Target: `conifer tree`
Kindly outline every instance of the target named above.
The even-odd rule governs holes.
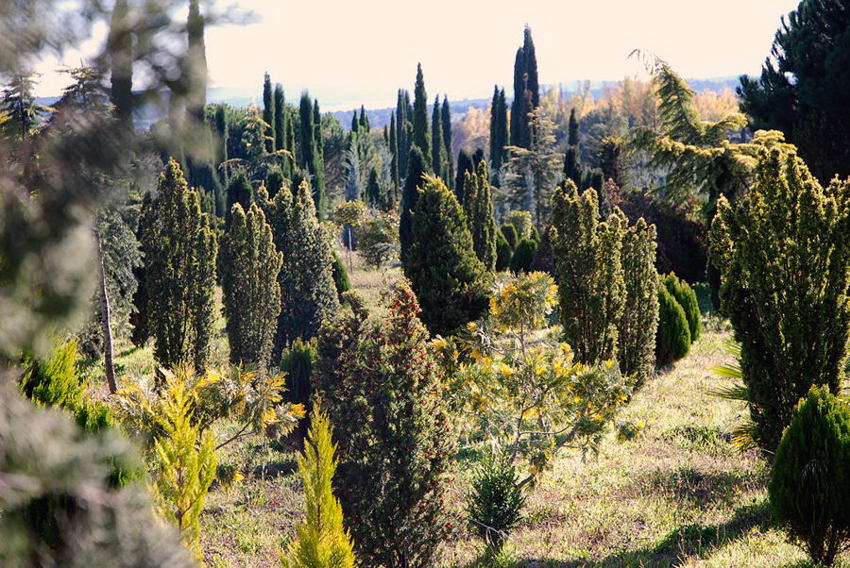
[[[504,90],[495,85],[493,98],[491,104],[490,145],[490,156],[491,170],[494,175],[494,184],[499,185],[498,175],[507,158],[507,150],[505,149],[509,144],[508,136],[507,109]]]
[[[657,247],[655,225],[647,225],[641,217],[634,226],[628,228],[623,237],[621,259],[624,277],[625,295],[624,301],[625,307],[617,324],[619,333],[617,358],[621,374],[632,377],[635,385],[641,385],[651,373],[655,362],[654,349],[659,310],[657,290],[657,273],[655,267],[656,251]]]
[[[300,184],[294,196],[287,187],[281,188],[270,206],[269,219],[277,249],[283,254],[285,268],[280,271],[281,308],[273,350],[272,361],[277,361],[284,348],[298,338],[307,339],[315,337],[323,320],[333,315],[339,307],[332,269],[333,255],[331,240],[317,218],[309,187],[306,181]]]
[[[560,309],[565,341],[571,345],[578,361],[587,364],[595,364],[615,358],[618,348],[618,323],[622,317],[625,299],[625,284],[621,257],[623,232],[627,223],[621,213],[611,216],[608,221],[600,222],[596,192],[589,189],[581,194],[570,180],[557,189],[553,201],[553,215],[552,242],[560,300]]]
[[[266,180],[266,190],[268,199],[274,199],[277,193],[284,185],[284,176],[282,172],[279,168],[274,168],[269,171]]]
[[[369,173],[369,177],[366,189],[366,203],[371,207],[381,209],[384,205],[384,201],[381,194],[381,190],[378,178],[378,173],[376,168],[372,168]]]
[[[391,164],[390,169],[392,181],[396,189],[400,186],[399,165],[399,145],[397,125],[395,118],[395,114],[391,114],[391,118],[389,134],[389,150],[391,154]]]
[[[319,357],[317,386],[328,414],[332,418],[340,463],[334,484],[361,561],[366,566],[388,568],[392,567],[427,568],[434,565],[436,548],[445,537],[445,475],[453,449],[441,393],[442,378],[438,374],[438,367],[427,348],[428,334],[418,317],[419,307],[408,282],[402,278],[385,296],[386,317],[369,317],[361,302],[354,301],[354,313],[344,313],[324,327],[318,342]]]
[[[367,132],[367,133],[371,131],[371,125],[365,110],[365,106],[361,104],[359,123],[360,128]]]
[[[442,146],[444,150],[444,158],[446,166],[445,179],[448,185],[454,181],[454,166],[452,156],[452,136],[451,113],[450,107],[446,95],[444,95],[441,111],[441,124],[443,132],[443,137]]]
[[[203,125],[205,121],[206,95],[208,74],[205,46],[205,22],[201,14],[198,0],[190,0],[187,27],[188,50],[186,55],[187,63],[187,77],[188,81],[186,109],[191,118],[199,125]]]
[[[425,159],[426,163],[430,164],[432,160],[431,137],[429,132],[427,102],[427,95],[425,87],[421,64],[418,64],[414,94],[412,121],[413,125],[413,132],[412,145],[419,147]]]
[[[276,133],[275,128],[276,124],[275,105],[273,89],[268,71],[267,71],[264,76],[263,91],[263,121],[267,124],[264,134],[265,137],[264,142],[266,152],[273,152],[276,138]]]
[[[306,516],[296,528],[296,538],[289,545],[282,564],[286,568],[355,568],[355,559],[351,537],[343,525],[343,511],[339,500],[334,496],[332,484],[339,462],[336,456],[336,445],[333,441],[330,421],[317,402],[312,409],[309,429],[303,452],[297,459],[299,472],[304,488]]]
[[[116,117],[132,132],[133,126],[132,63],[133,51],[133,38],[131,26],[128,20],[128,0],[116,0],[112,13],[109,35],[107,41],[109,46],[110,60],[111,100],[115,108]]]
[[[419,188],[423,182],[423,177],[428,171],[423,153],[419,148],[415,146],[411,148],[408,160],[408,167],[401,199],[401,210],[399,230],[400,252],[401,259],[403,260],[412,242],[412,215],[419,197]]]
[[[306,90],[301,97],[299,114],[300,120],[300,126],[298,150],[298,166],[309,173],[312,177],[313,199],[319,219],[324,217],[326,204],[325,200],[323,168],[321,164],[320,150],[317,144],[316,134],[315,115],[318,107],[314,110],[313,102]]]
[[[488,171],[486,161],[480,161],[475,172],[467,172],[464,185],[467,197],[463,203],[463,207],[472,237],[475,253],[487,271],[495,271],[497,252],[497,236],[500,232],[495,219]]]
[[[227,219],[229,224],[231,211],[237,203],[242,207],[243,211],[249,209],[254,199],[254,191],[252,186],[245,173],[239,172],[232,179],[230,184],[227,189]]]
[[[568,124],[568,146],[579,146],[579,127],[577,117],[576,119],[575,107],[571,108]]]
[[[514,98],[511,109],[510,130],[511,145],[528,149],[531,141],[531,127],[529,114],[533,112],[539,106],[539,87],[536,54],[530,28],[526,26],[524,30],[524,37],[523,44],[517,51],[514,68]]]
[[[285,149],[286,113],[285,106],[285,95],[281,83],[275,84],[273,99],[273,118],[272,129],[274,133],[274,151]]]
[[[240,204],[233,205],[230,227],[222,242],[221,258],[223,299],[227,333],[230,347],[230,360],[232,364],[264,367],[268,365],[281,302],[280,285],[278,279],[282,264],[282,254],[276,251],[270,227],[262,210],[255,202],[246,214]]]
[[[406,174],[408,165],[407,162],[412,142],[412,115],[408,114],[409,100],[409,93],[405,90],[401,88],[398,92],[397,103],[395,115],[398,141],[398,159],[399,186],[403,182],[402,177]]]
[[[461,204],[465,203],[466,197],[465,183],[467,174],[475,172],[475,165],[473,161],[473,157],[467,149],[461,149],[458,154],[457,167],[457,176],[454,189],[457,199]]]
[[[445,149],[443,143],[443,130],[441,122],[441,111],[439,101],[439,96],[436,95],[432,109],[431,134],[431,149],[432,153],[431,168],[434,174],[441,177],[446,180],[445,161]]]
[[[160,177],[157,197],[151,201],[149,221],[144,227],[142,239],[145,256],[145,276],[148,293],[148,315],[151,332],[155,340],[155,355],[159,363],[166,367],[172,367],[180,363],[193,363],[197,369],[205,365],[213,330],[213,315],[217,243],[207,215],[201,212],[199,195],[195,190],[190,190],[176,161],[171,159]]]
[[[414,210],[411,229],[412,237],[409,250],[403,260],[403,269],[415,292],[422,308],[422,320],[433,335],[450,335],[470,321],[478,319],[487,307],[487,294],[482,282],[485,268],[476,255],[465,215],[455,196],[438,177],[426,176]]]
[[[314,201],[319,219],[325,218],[327,203],[327,199],[325,177],[324,152],[324,147],[322,135],[321,116],[318,100],[314,98],[313,105],[313,120],[315,152],[314,157],[314,169],[310,171],[315,176],[314,185]],[[368,118],[367,120],[367,129],[368,127]]]

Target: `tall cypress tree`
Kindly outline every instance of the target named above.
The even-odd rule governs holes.
[[[475,169],[474,161],[473,157],[468,150],[462,148],[459,152],[457,164],[457,173],[454,191],[459,202],[463,204],[466,198],[465,185],[467,173],[474,173]]]
[[[245,173],[240,172],[232,178],[227,190],[227,221],[230,222],[230,216],[233,206],[238,204],[242,207],[243,212],[249,208],[254,199],[254,193],[253,188]]]
[[[391,178],[396,188],[400,187],[399,166],[399,145],[397,124],[394,112],[391,116],[389,139],[389,150],[391,154]]]
[[[446,175],[445,177],[447,184],[452,184],[454,175],[454,166],[452,156],[452,136],[451,113],[450,107],[446,96],[444,96],[441,112],[441,124],[443,132],[443,147],[445,152],[446,168]]]
[[[412,218],[412,239],[409,250],[403,260],[403,267],[422,308],[421,319],[432,334],[448,335],[455,332],[469,322],[478,319],[487,307],[487,294],[482,281],[485,269],[475,253],[471,234],[463,211],[455,196],[438,177],[426,176]]]
[[[408,159],[408,167],[401,199],[401,208],[399,234],[400,248],[400,256],[404,260],[412,240],[412,213],[416,206],[419,194],[418,188],[423,182],[423,175],[427,173],[427,168],[425,158],[420,148],[413,146],[410,151]]]
[[[313,105],[313,119],[315,152],[314,161],[314,169],[315,183],[314,198],[318,215],[320,219],[325,217],[326,213],[327,200],[325,179],[324,146],[322,132],[322,123],[318,100],[314,98]]]
[[[353,113],[351,124],[350,128],[352,133],[357,133],[360,128],[360,122],[358,118],[358,112],[356,108]]]
[[[407,136],[407,128],[410,118],[407,114],[407,105],[405,101],[406,91],[399,88],[395,114],[397,134],[398,152],[398,170],[400,182],[402,177],[407,171],[407,160],[410,149],[410,140]]]
[[[569,120],[568,125],[568,146],[578,146],[579,142],[579,126],[578,121],[576,117],[575,108],[573,107],[570,112]]]
[[[331,242],[317,217],[309,186],[306,182],[302,182],[294,196],[286,186],[280,189],[269,207],[269,219],[277,249],[283,254],[286,269],[280,270],[279,281],[282,298],[272,355],[272,363],[278,361],[284,348],[298,338],[309,339],[316,335],[323,320],[334,315],[339,308],[337,293],[332,270],[334,259]]]
[[[495,219],[491,188],[486,161],[482,160],[478,164],[475,171],[465,173],[465,186],[466,198],[463,207],[472,237],[475,253],[487,271],[495,270],[497,251],[496,243],[499,230]]]
[[[176,161],[171,159],[160,177],[157,197],[150,202],[150,210],[142,233],[143,249],[145,253],[145,275],[148,294],[148,321],[155,340],[155,356],[160,364],[169,368],[187,361],[201,369],[206,362],[213,329],[215,276],[217,247],[215,235],[210,226],[208,215],[201,211],[199,193],[190,189]]]
[[[443,131],[441,123],[441,113],[439,99],[436,95],[432,109],[431,136],[432,157],[431,162],[431,168],[434,174],[445,179],[444,162],[443,156],[445,151],[443,147]]]
[[[281,303],[281,292],[278,280],[284,255],[276,250],[271,229],[261,208],[255,203],[250,208],[247,215],[240,204],[233,205],[230,227],[222,242],[221,257],[223,299],[226,318],[226,329],[229,341],[231,364],[268,366]]]
[[[431,164],[431,144],[428,121],[427,94],[425,87],[421,64],[418,64],[414,94],[414,98],[412,118],[413,126],[413,135],[412,144],[419,147],[427,163]]]
[[[203,124],[205,120],[206,94],[208,76],[205,48],[205,23],[200,11],[198,0],[190,0],[187,28],[188,43],[189,81],[187,97],[187,111],[198,124]]]
[[[513,145],[529,149],[531,143],[530,120],[529,115],[539,104],[539,86],[536,55],[530,27],[526,26],[524,30],[524,39],[523,44],[517,51],[514,68],[514,99],[512,104],[510,138]]]
[[[283,88],[281,83],[275,84],[273,97],[274,101],[273,110],[273,114],[274,150],[280,150],[285,149],[286,115],[285,106],[285,97]]]
[[[318,111],[318,105],[314,105],[309,93],[305,91],[301,97],[299,110],[300,126],[298,150],[298,166],[312,175],[313,197],[316,211],[320,218],[324,217],[325,207],[324,174],[316,134],[315,115]]]
[[[264,76],[263,93],[263,120],[267,125],[265,129],[265,139],[264,144],[267,152],[273,152],[276,138],[276,133],[275,129],[276,123],[274,97],[273,90],[269,74],[267,71]]]
[[[360,115],[360,127],[367,132],[371,131],[371,126],[367,115],[365,110],[365,106],[361,104]]]

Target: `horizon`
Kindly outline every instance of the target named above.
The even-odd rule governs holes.
[[[375,0],[339,6],[331,0],[288,6],[284,11],[275,0],[244,0],[235,4],[256,14],[256,23],[210,27],[205,32],[210,89],[238,91],[255,100],[261,94],[263,74],[268,71],[274,83],[282,83],[289,101],[307,89],[326,111],[341,111],[364,106],[371,110],[393,107],[398,88],[412,90],[417,62],[422,63],[429,100],[438,94],[457,101],[490,98],[494,84],[503,86],[511,97],[513,61],[526,24],[532,28],[542,85],[557,87],[586,81],[616,83],[626,77],[645,77],[643,63],[628,55],[636,48],[667,60],[683,77],[702,80],[723,79],[757,73],[769,52],[780,18],[796,7],[798,0],[751,0],[743,5],[733,0],[719,0],[712,5],[686,6],[675,0],[648,0],[623,6],[615,0],[601,0],[591,5],[569,1],[553,7],[543,0],[529,0],[520,9],[502,2],[499,10],[483,10],[493,3],[473,0],[456,6],[446,0],[435,0],[412,27],[390,0]],[[40,97],[56,96],[68,80],[56,69],[82,59],[96,50],[106,25],[100,25],[83,50],[67,53],[62,59],[48,58],[35,68],[42,74],[37,91]],[[256,46],[247,58],[245,49],[234,50],[232,46]],[[279,42],[267,39],[283,35]],[[593,49],[581,49],[590,41]],[[596,26],[576,23],[599,22]]]

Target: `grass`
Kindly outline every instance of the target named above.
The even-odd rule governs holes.
[[[694,344],[688,356],[647,382],[617,419],[630,427],[644,425],[632,439],[620,443],[612,432],[601,444],[598,456],[561,454],[528,494],[525,516],[500,558],[482,562],[480,542],[464,528],[464,498],[468,485],[468,457],[458,458],[449,504],[453,524],[460,529],[440,550],[438,567],[469,568],[491,566],[539,568],[665,567],[669,566],[785,568],[808,566],[803,552],[786,541],[784,534],[774,526],[766,498],[767,467],[755,452],[742,453],[729,442],[731,432],[747,416],[744,405],[708,394],[724,383],[708,369],[725,361],[724,345],[731,337],[728,327],[712,316],[702,337]],[[279,567],[279,557],[303,513],[303,496],[292,449],[258,438],[248,438],[224,449],[219,462],[238,465],[245,479],[228,490],[213,486],[202,517],[202,543],[208,565],[215,567]],[[371,306],[377,305],[383,286],[400,276],[399,267],[366,271],[356,255],[350,279]],[[117,351],[119,364],[127,376],[143,376],[155,368],[150,348],[136,349],[121,344]],[[226,361],[226,339],[221,331],[215,345],[215,360]],[[223,319],[216,326],[223,331]]]

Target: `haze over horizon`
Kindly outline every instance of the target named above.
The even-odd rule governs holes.
[[[207,27],[206,48],[211,88],[221,88],[260,97],[264,71],[283,86],[290,101],[306,88],[321,103],[323,110],[344,110],[356,107],[382,108],[394,105],[397,88],[412,89],[417,61],[422,63],[429,98],[446,93],[451,100],[488,98],[497,83],[511,90],[514,55],[522,40],[523,25],[528,24],[532,29],[542,84],[555,85],[583,80],[614,81],[643,73],[642,64],[628,53],[637,48],[666,59],[680,75],[691,78],[715,78],[757,73],[769,50],[781,17],[797,6],[799,0],[717,0],[711,4],[673,0],[648,0],[625,3],[615,0],[586,3],[568,0],[555,5],[545,0],[528,0],[519,4],[501,2],[494,10],[492,2],[434,0],[417,13],[390,0],[366,0],[356,3],[330,0],[285,4],[275,0],[242,0],[236,4],[257,14],[257,23]],[[36,70],[42,74],[37,92],[42,95],[56,95],[68,79],[56,70],[61,64],[76,65],[87,51],[82,52],[67,53],[62,62],[48,58]]]

